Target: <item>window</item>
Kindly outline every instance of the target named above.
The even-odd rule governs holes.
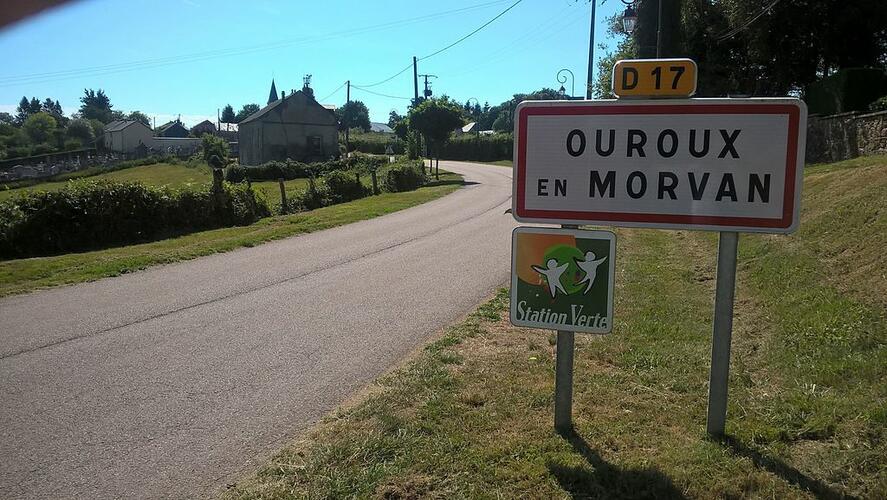
[[[314,156],[321,156],[323,153],[323,142],[321,136],[309,136],[309,142],[310,154]]]

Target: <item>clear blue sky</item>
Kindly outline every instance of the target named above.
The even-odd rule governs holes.
[[[515,0],[383,1],[285,1],[133,0],[81,0],[47,12],[0,31],[0,52],[7,55],[0,81],[0,111],[13,111],[22,96],[59,99],[66,113],[76,112],[84,88],[104,89],[116,110],[139,110],[157,118],[157,124],[179,114],[189,126],[205,118],[215,118],[217,109],[229,103],[237,110],[245,103],[266,104],[272,76],[279,90],[301,89],[303,74],[311,74],[316,97],[322,102],[339,105],[345,102],[345,88],[332,92],[348,79],[357,85],[368,85],[387,78],[410,64],[413,56],[426,56],[466,35],[513,4]],[[590,6],[586,0],[525,0],[469,39],[419,63],[419,72],[439,75],[433,82],[434,96],[446,94],[463,102],[471,97],[496,105],[514,94],[544,87],[559,88],[555,73],[569,67],[576,75],[576,94],[581,96],[586,76]],[[391,109],[404,113],[409,101],[352,90],[352,99],[360,99],[368,106],[372,120],[385,122]],[[409,98],[413,93],[411,68],[387,83],[370,88],[379,93]],[[611,44],[604,27],[606,17],[624,8],[620,1],[607,0],[597,8],[596,42]]]

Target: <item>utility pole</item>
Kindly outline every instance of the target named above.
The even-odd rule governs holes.
[[[591,0],[591,19],[588,61],[587,81],[586,92],[586,99],[592,99],[593,78],[594,56],[595,21],[596,0]]]
[[[658,7],[657,30],[656,53],[656,59],[661,58],[661,40],[662,30],[661,32],[662,24],[662,0],[658,0]]]
[[[427,74],[417,75],[423,77],[424,77],[424,90],[423,94],[425,99],[431,98],[432,92],[429,87],[429,83],[428,78],[437,78],[436,75]]]
[[[417,59],[414,55],[413,59],[413,63],[414,85],[414,105],[418,105],[419,96],[418,93],[418,86],[417,63]]]
[[[349,127],[347,123],[347,118],[346,120],[345,138],[346,142],[346,158],[348,158],[350,146],[350,142]],[[346,80],[346,106],[350,101],[350,80]],[[343,112],[343,118],[345,115]]]

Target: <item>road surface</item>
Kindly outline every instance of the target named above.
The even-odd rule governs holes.
[[[441,162],[441,168],[462,173],[471,184],[444,198],[394,214],[325,231],[95,282],[0,299],[0,498],[140,498],[212,496],[227,483],[247,474],[280,447],[480,302],[509,278],[511,215],[503,213],[510,207],[511,169],[454,162]]]

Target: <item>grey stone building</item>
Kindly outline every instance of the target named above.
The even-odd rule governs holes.
[[[334,112],[318,103],[305,89],[293,92],[288,95],[282,93],[280,98],[276,100],[276,90],[272,82],[272,96],[268,105],[239,123],[239,158],[242,165],[255,166],[274,160],[322,161],[339,155],[337,122]]]

